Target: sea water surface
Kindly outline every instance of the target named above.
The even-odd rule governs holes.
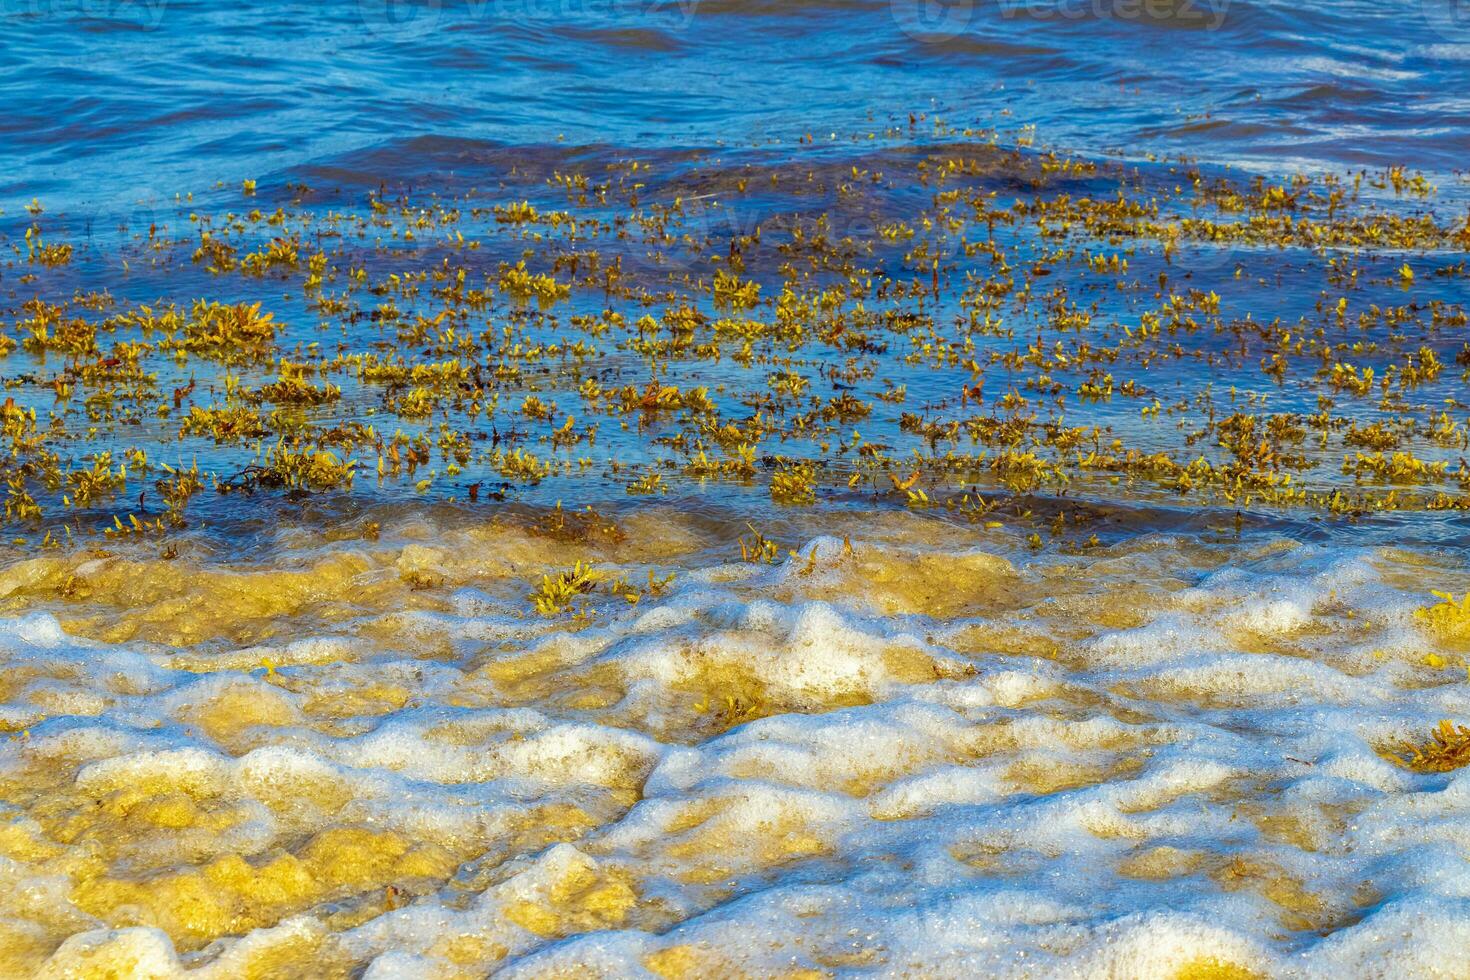
[[[379,179],[392,180],[395,166],[412,167],[414,137],[441,136],[512,146],[560,141],[637,149],[739,145],[850,133],[918,112],[937,113],[959,125],[1035,129],[1049,144],[1126,155],[1187,153],[1213,162],[1250,161],[1269,168],[1403,164],[1446,173],[1463,167],[1470,100],[1463,83],[1470,60],[1470,14],[1456,1],[1300,3],[1270,0],[834,0],[784,3],[725,0],[282,0],[247,8],[204,0],[11,0],[4,5],[0,195],[17,204],[38,195],[59,205],[94,208],[204,189],[375,147]]]
[[[0,975],[63,977],[1052,977],[1436,976],[1470,971],[1470,731],[1470,584],[1467,288],[1470,12],[1455,0],[1391,3],[1240,0],[279,0],[0,0],[0,309],[5,518],[0,573]]]

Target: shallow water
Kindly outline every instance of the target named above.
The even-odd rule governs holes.
[[[0,201],[5,536],[0,552],[0,975],[72,977],[1401,976],[1469,974],[1469,733],[1435,726],[1470,721],[1470,464],[1466,147],[1470,26],[1457,3],[1065,2],[290,0],[253,9],[198,0],[26,0],[2,5]]]

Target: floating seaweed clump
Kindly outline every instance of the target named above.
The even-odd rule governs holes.
[[[546,617],[556,616],[571,609],[578,598],[591,592],[602,577],[602,573],[585,562],[579,560],[572,569],[553,575],[543,575],[541,583],[527,597],[539,614]]]
[[[770,488],[771,496],[774,502],[791,505],[808,505],[815,502],[815,469],[810,463],[799,463],[780,467],[773,475]]]
[[[751,533],[749,540],[743,534],[739,539],[739,543],[742,561],[754,564],[774,564],[779,560],[780,554],[779,546],[773,541],[765,536],[752,525],[747,522],[747,526]]]
[[[264,355],[274,340],[278,326],[269,312],[261,312],[261,303],[228,305],[215,302],[198,301],[185,324],[185,335],[182,345],[183,349],[207,358],[229,362]]]
[[[1415,618],[1425,622],[1433,632],[1447,639],[1461,639],[1470,638],[1470,592],[1459,601],[1448,593],[1433,590],[1432,594],[1442,601],[1432,606],[1421,608],[1415,611]]]
[[[358,463],[354,460],[343,460],[332,451],[293,447],[282,441],[269,449],[262,464],[251,465],[230,481],[221,483],[221,489],[226,491],[240,489],[249,492],[261,487],[300,491],[320,491],[343,490],[351,487]]]
[[[1391,754],[1393,759],[1408,768],[1420,773],[1436,773],[1453,771],[1470,764],[1470,727],[1454,724],[1446,718],[1433,730],[1429,741],[1418,745],[1408,742],[1400,742]]]

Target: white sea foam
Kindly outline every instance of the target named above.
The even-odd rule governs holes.
[[[450,576],[435,606],[364,608],[309,635],[256,643],[183,646],[81,639],[60,606],[0,622],[5,684],[0,716],[15,733],[0,752],[8,822],[0,832],[7,971],[81,977],[107,964],[132,976],[193,977],[364,971],[366,977],[762,975],[803,971],[891,976],[1168,976],[1236,970],[1278,975],[1398,975],[1464,971],[1470,928],[1470,776],[1415,773],[1384,757],[1384,749],[1470,711],[1460,652],[1411,615],[1427,598],[1390,583],[1394,555],[1299,546],[1196,555],[1197,575],[1155,538],[1059,577],[1061,557],[993,561],[956,542],[962,576],[943,594],[923,577],[937,544],[818,539],[774,568],[731,567],[695,557],[661,596],[604,608],[580,627],[526,616],[518,596],[427,543],[407,546],[393,562]],[[919,568],[911,591],[896,569]]]

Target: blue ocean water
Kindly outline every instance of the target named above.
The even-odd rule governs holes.
[[[1410,163],[1433,174],[1463,167],[1470,109],[1470,7],[1461,0],[1403,2],[1239,0],[293,0],[247,5],[201,0],[8,0],[0,5],[0,202],[13,206],[37,196],[57,206],[111,213],[148,196],[164,198],[371,151],[378,178],[413,169],[418,138],[445,137],[500,146],[564,143],[615,148],[714,147],[867,133],[920,113],[960,126],[1007,131],[1030,125],[1044,145],[1131,157],[1154,153],[1282,171]]]

